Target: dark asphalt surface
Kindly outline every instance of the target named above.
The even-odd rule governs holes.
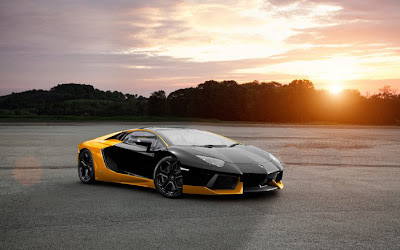
[[[70,124],[22,126],[12,124],[0,125],[0,249],[69,248],[102,249],[106,248],[163,249],[376,249],[400,249],[400,157],[400,128],[355,128],[226,126],[185,124],[186,126],[197,127],[239,139],[244,143],[250,143],[271,151],[286,162],[291,162],[285,167],[284,179],[285,189],[275,192],[237,196],[210,196],[186,195],[181,199],[165,199],[154,190],[126,185],[103,183],[85,185],[79,181],[76,168],[76,147],[79,142],[118,130],[141,126],[136,124]],[[347,149],[343,150],[330,143],[325,149],[306,150],[280,150],[289,142],[326,141],[330,138],[347,140],[353,135],[358,144],[375,141],[374,147]],[[385,150],[385,159],[379,160],[379,154],[371,155],[374,151]],[[320,150],[318,155],[327,155],[317,158],[311,153]],[[308,162],[315,162],[312,166]]]

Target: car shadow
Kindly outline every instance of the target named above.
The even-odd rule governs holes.
[[[144,187],[133,185],[118,183],[108,182],[96,181],[93,185],[97,186],[108,187],[116,188],[120,189],[129,190],[136,190],[142,192],[153,193],[158,194],[157,191],[151,188]],[[84,184],[83,182],[82,184]]]
[[[188,199],[206,200],[211,201],[222,200],[222,201],[249,200],[264,200],[273,199],[279,196],[279,191],[274,190],[274,191],[265,192],[261,192],[247,193],[235,195],[206,195],[188,194],[184,194],[181,198]]]
[[[212,195],[190,194],[183,194],[180,199],[195,200],[202,201],[200,200],[209,201],[215,201],[219,200],[223,201],[250,200],[267,200],[277,198],[279,195],[279,190],[275,190],[267,192],[261,192],[247,193],[235,195]],[[133,185],[116,183],[106,182],[97,181],[94,185],[98,186],[115,188],[127,190],[132,190],[143,193],[150,194],[158,195],[162,198],[167,199],[157,192],[155,189]],[[79,184],[86,185],[86,184],[81,183],[79,180]]]

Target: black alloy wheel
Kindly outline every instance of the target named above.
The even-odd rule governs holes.
[[[173,157],[169,156],[160,160],[157,165],[154,172],[154,183],[157,190],[159,192],[166,197],[171,198],[177,198],[182,195],[183,187],[183,178],[181,172],[179,161]]]
[[[82,149],[79,155],[78,171],[79,177],[82,182],[86,184],[92,183],[95,181],[94,170],[94,165],[92,156],[91,152],[87,149]]]

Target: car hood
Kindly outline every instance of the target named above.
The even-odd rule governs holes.
[[[182,151],[193,156],[191,161],[202,162],[196,155],[206,156],[216,158],[225,161],[224,167],[216,169],[215,170],[241,174],[246,173],[270,173],[282,170],[283,169],[282,165],[272,160],[268,152],[256,147],[248,145],[239,145],[232,147],[215,147],[207,148],[209,147],[186,146],[172,146],[171,151]],[[184,157],[183,161],[190,160],[188,157]]]

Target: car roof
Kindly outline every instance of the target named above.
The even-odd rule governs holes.
[[[187,130],[196,130],[196,129],[185,127],[143,127],[139,128],[135,128],[138,129],[144,129],[153,131],[157,132],[155,131],[170,130],[174,130],[178,129]],[[132,130],[134,130],[133,128]]]

